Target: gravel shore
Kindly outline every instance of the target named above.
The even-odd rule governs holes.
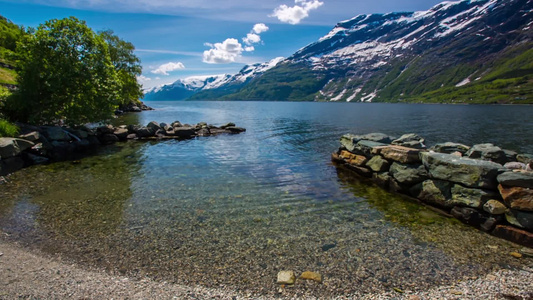
[[[56,257],[49,257],[43,254],[30,251],[15,244],[0,241],[0,295],[0,299],[150,299],[249,299],[288,298],[281,286],[276,296],[265,296],[245,294],[227,287],[212,289],[196,286],[187,286],[164,282],[159,282],[149,279],[133,280],[123,276],[114,276],[99,270],[85,270],[74,264],[70,264]],[[500,270],[484,276],[458,282],[454,285],[435,287],[423,292],[415,292],[398,290],[392,292],[376,294],[358,294],[337,298],[356,299],[407,299],[411,300],[426,299],[533,299],[533,269],[530,265],[518,270]],[[302,295],[308,299],[312,299],[314,295]]]

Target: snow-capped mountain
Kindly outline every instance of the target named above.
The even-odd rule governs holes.
[[[233,75],[224,74],[220,75],[196,76],[189,77],[184,79],[180,79],[171,84],[159,86],[145,91],[145,100],[182,100],[187,99],[198,93],[203,92],[207,95],[215,93],[226,93],[229,91],[234,91],[252,79],[260,75],[278,64],[285,59],[282,57],[277,57],[265,63],[260,63],[252,65],[247,65],[240,70],[237,74]]]
[[[222,99],[257,100],[363,101],[421,101],[450,102],[454,101],[519,102],[523,100],[531,102],[532,83],[529,79],[533,73],[533,0],[465,0],[444,2],[427,11],[361,15],[339,23],[325,36],[298,51],[290,57],[251,81],[233,94],[225,95]]]

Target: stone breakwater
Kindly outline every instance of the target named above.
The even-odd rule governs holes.
[[[505,150],[491,144],[479,144],[472,146],[449,142],[437,144],[427,150],[423,138],[415,134],[406,134],[396,140],[382,133],[373,133],[365,135],[346,134],[340,138],[341,146],[338,151],[332,154],[332,160],[362,176],[371,179],[380,186],[393,192],[401,193],[417,199],[423,203],[437,208],[465,223],[497,236],[528,247],[533,247],[533,158],[532,154],[519,154],[509,150]]]
[[[83,127],[75,129],[66,127],[52,126],[43,126],[19,125],[23,134],[15,138],[0,138],[0,176],[6,175],[28,166],[73,158],[80,154],[104,145],[109,145],[120,141],[133,140],[189,139],[200,136],[209,136],[221,134],[237,134],[247,130],[236,126],[233,122],[218,127],[202,122],[195,125],[182,124],[178,121],[169,124],[152,121],[147,126],[129,125],[123,125],[116,127],[108,125],[92,128]]]

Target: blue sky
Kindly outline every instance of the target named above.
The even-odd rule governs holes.
[[[134,44],[137,56],[141,58],[143,69],[143,74],[140,80],[145,88],[173,82],[178,79],[197,75],[234,74],[247,64],[262,62],[281,56],[286,57],[329,32],[337,22],[348,19],[360,14],[426,10],[440,2],[439,0],[237,0],[37,0],[0,0],[0,14],[17,24],[29,27],[35,27],[47,20],[72,16],[85,20],[94,30],[112,29],[119,37]]]

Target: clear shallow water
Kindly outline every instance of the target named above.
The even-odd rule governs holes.
[[[353,178],[330,163],[330,154],[337,149],[339,137],[345,133],[383,132],[395,136],[413,132],[425,137],[429,144],[450,141],[468,144],[488,142],[521,152],[533,152],[533,124],[530,118],[533,106],[466,106],[378,104],[243,102],[149,102],[156,110],[125,116],[116,123],[180,122],[193,124],[203,121],[217,125],[233,121],[248,130],[245,134],[199,138],[186,141],[129,142],[107,147],[96,156],[88,157],[75,164],[66,162],[26,169],[13,175],[9,184],[0,186],[0,227],[8,239],[91,266],[103,267],[110,271],[137,277],[147,276],[184,283],[216,287],[222,285],[240,290],[273,295],[279,291],[275,281],[277,272],[284,269],[317,271],[324,275],[325,284],[298,283],[288,294],[326,296],[387,290],[397,287],[402,289],[423,288],[485,273],[499,266],[519,266],[532,261],[515,259],[507,254],[516,249],[514,245],[479,232]]]

